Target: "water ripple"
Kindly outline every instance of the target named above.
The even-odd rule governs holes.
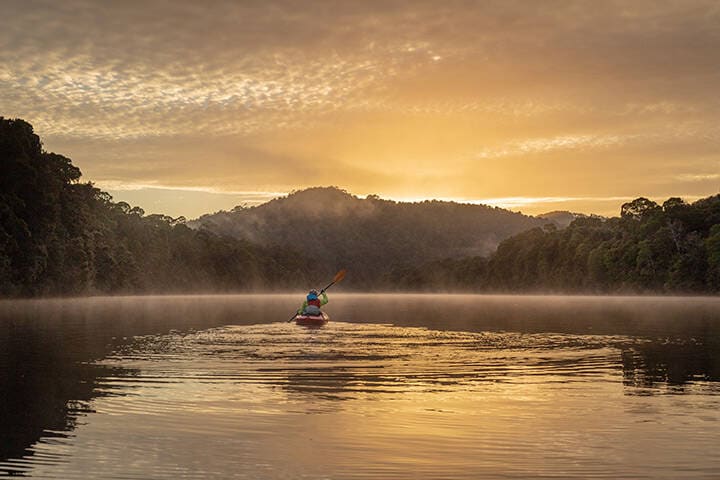
[[[622,364],[617,348],[634,342],[626,337],[499,333],[444,332],[415,327],[397,327],[386,325],[333,322],[323,329],[306,329],[283,323],[243,326],[231,326],[190,333],[173,332],[167,335],[139,337],[103,361],[104,365],[129,368],[141,372],[135,377],[114,380],[106,379],[106,385],[121,389],[184,381],[215,383],[231,382],[284,388],[288,392],[329,395],[344,398],[355,398],[359,393],[398,394],[407,390],[452,391],[475,388],[488,383],[509,383],[524,384],[536,382],[618,381],[622,374]]]
[[[234,325],[239,305],[248,308],[248,298],[233,299],[229,306],[214,299],[166,299],[98,300],[98,307],[82,315],[73,310],[63,317],[5,323],[14,340],[0,342],[0,362],[15,374],[2,380],[15,392],[3,405],[0,475],[63,479],[106,478],[110,479],[303,478],[321,479],[636,478],[712,478],[720,469],[720,455],[713,446],[720,442],[720,369],[714,310],[696,318],[691,329],[673,319],[658,323],[637,315],[610,316],[606,322],[566,314],[577,310],[578,301],[561,299],[545,319],[533,321],[529,316],[537,302],[521,299],[515,311],[499,300],[491,318],[474,310],[464,315],[441,316],[433,309],[423,318],[417,313],[435,307],[439,300],[398,300],[394,309],[383,303],[383,323],[332,322],[317,330],[286,323],[266,323],[267,318],[283,318],[286,306],[260,299],[244,322],[259,322],[253,325]],[[680,302],[667,300],[660,307],[680,309]],[[106,311],[109,303],[118,307],[100,319],[94,313]],[[447,301],[456,306],[470,300],[453,298]],[[643,311],[656,302],[641,301]],[[358,310],[349,305],[345,319]],[[625,309],[626,299],[612,304]],[[477,306],[487,312],[485,299]]]

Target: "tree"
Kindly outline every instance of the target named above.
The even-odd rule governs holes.
[[[629,218],[638,221],[646,218],[662,210],[661,209],[658,204],[644,197],[640,197],[630,202],[623,204],[621,208],[621,218]]]
[[[705,241],[705,246],[707,253],[708,270],[707,273],[707,284],[711,291],[720,291],[720,223],[712,226],[709,237]]]

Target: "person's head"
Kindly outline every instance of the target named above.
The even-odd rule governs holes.
[[[318,294],[317,290],[314,289],[310,290],[310,291],[307,296],[307,300],[314,300],[318,298]]]

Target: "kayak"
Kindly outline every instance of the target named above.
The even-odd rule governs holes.
[[[310,326],[321,326],[325,324],[329,321],[329,316],[324,312],[320,315],[298,315],[294,318],[297,325]]]

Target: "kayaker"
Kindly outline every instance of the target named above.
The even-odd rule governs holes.
[[[297,311],[298,315],[303,315],[318,316],[322,314],[320,307],[328,303],[328,299],[327,295],[323,290],[321,293],[321,297],[319,297],[317,290],[313,289],[308,294],[302,306]]]

